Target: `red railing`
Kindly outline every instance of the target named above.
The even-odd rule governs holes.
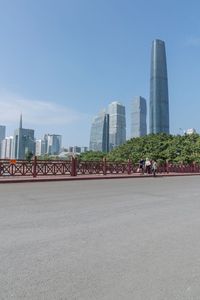
[[[35,177],[42,176],[63,176],[61,175],[70,176],[87,175],[96,174],[100,174],[104,175],[109,174],[133,174],[138,172],[138,164],[134,164],[129,160],[126,162],[113,162],[104,160],[100,161],[79,161],[75,158],[73,158],[69,161],[63,160],[38,160],[36,156],[32,161],[22,160],[0,160],[0,176],[31,176]],[[178,165],[166,164],[163,166],[158,166],[157,172],[158,174],[169,173],[200,173],[200,165],[195,164],[187,165]]]
[[[0,176],[8,176],[6,175],[15,176],[32,176],[34,177],[48,175],[73,175],[72,170],[72,161],[54,161],[38,160],[37,160],[36,156],[35,159],[30,161],[30,162],[26,160],[16,160],[14,163],[13,160],[0,160]]]

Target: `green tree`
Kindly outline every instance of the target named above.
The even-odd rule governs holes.
[[[79,160],[86,161],[99,161],[103,159],[106,155],[104,152],[98,151],[86,151],[88,152],[81,153],[79,157]]]
[[[31,151],[27,151],[25,154],[25,159],[30,162],[33,156],[33,153]]]
[[[148,135],[138,138],[133,138],[129,140],[124,144],[114,149],[107,154],[102,152],[89,151],[80,155],[79,159],[87,161],[98,160],[102,160],[104,156],[108,161],[126,161],[129,159],[134,163],[138,163],[141,158],[148,158],[153,160],[157,160],[160,165],[167,161],[176,164],[185,163],[183,164],[194,163],[200,163],[200,134],[182,135],[170,135],[163,133],[159,134],[152,134]]]

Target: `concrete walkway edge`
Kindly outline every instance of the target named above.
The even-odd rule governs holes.
[[[88,180],[96,180],[115,179],[136,178],[150,178],[154,176],[152,175],[143,175],[136,173],[134,174],[129,174],[131,175],[125,174],[109,174],[105,175],[99,174],[85,175],[71,176],[59,175],[39,176],[35,178],[34,178],[30,176],[10,176],[0,177],[0,184],[7,183],[13,183],[40,182],[61,181],[67,181]],[[156,175],[155,178],[156,180],[156,177],[164,177],[183,176],[195,176],[200,175],[200,173],[162,173]]]

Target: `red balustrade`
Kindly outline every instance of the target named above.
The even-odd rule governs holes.
[[[40,160],[35,157],[32,161],[22,160],[0,160],[0,176],[31,176],[35,177],[42,176],[63,176],[61,175],[70,176],[88,175],[97,174],[101,175],[112,174],[132,174],[137,173],[138,169],[138,164],[134,164],[129,160],[126,162],[115,162],[107,161],[105,158],[101,161],[80,161],[76,158],[72,158],[70,161],[64,160]],[[157,172],[158,174],[169,173],[200,173],[200,165],[196,164],[186,165],[182,164],[180,165],[167,164],[158,166]]]

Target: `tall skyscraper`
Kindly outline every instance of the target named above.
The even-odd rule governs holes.
[[[4,138],[5,139],[6,126],[2,125],[0,125],[0,140],[1,142]]]
[[[109,104],[108,111],[110,118],[109,138],[110,142],[110,149],[112,149],[126,142],[126,125],[125,106],[118,102],[111,102],[113,103]]]
[[[45,153],[47,153],[49,155],[58,155],[61,151],[62,137],[61,135],[53,134],[45,134],[44,138],[45,144]]]
[[[157,39],[152,42],[151,62],[150,85],[150,108],[149,119],[150,123],[149,132],[152,133],[169,133],[169,110],[168,89],[167,66],[166,61],[165,42]]]
[[[4,159],[8,159],[12,158],[12,152],[13,142],[13,138],[11,135],[10,137],[6,137],[3,141],[2,139],[1,146],[1,158]]]
[[[15,130],[13,138],[13,155],[12,153],[13,158],[20,159],[25,159],[27,153],[28,154],[30,152],[33,154],[35,154],[35,149],[34,130],[32,129],[26,129],[22,128],[22,116],[21,114],[20,119],[19,128]]]
[[[109,152],[109,115],[103,111],[104,112],[100,112],[98,116],[95,117],[92,123],[91,129],[90,140],[90,144],[89,149],[93,151],[101,151],[106,153]]]
[[[131,104],[131,137],[140,137],[146,135],[147,133],[146,114],[147,114],[146,101],[143,97],[139,96],[134,98]]]
[[[37,156],[41,156],[45,154],[45,140],[43,139],[38,139],[36,140],[35,149],[35,155]]]
[[[5,138],[6,127],[4,125],[0,125],[0,158],[1,156],[1,144],[2,142]]]

